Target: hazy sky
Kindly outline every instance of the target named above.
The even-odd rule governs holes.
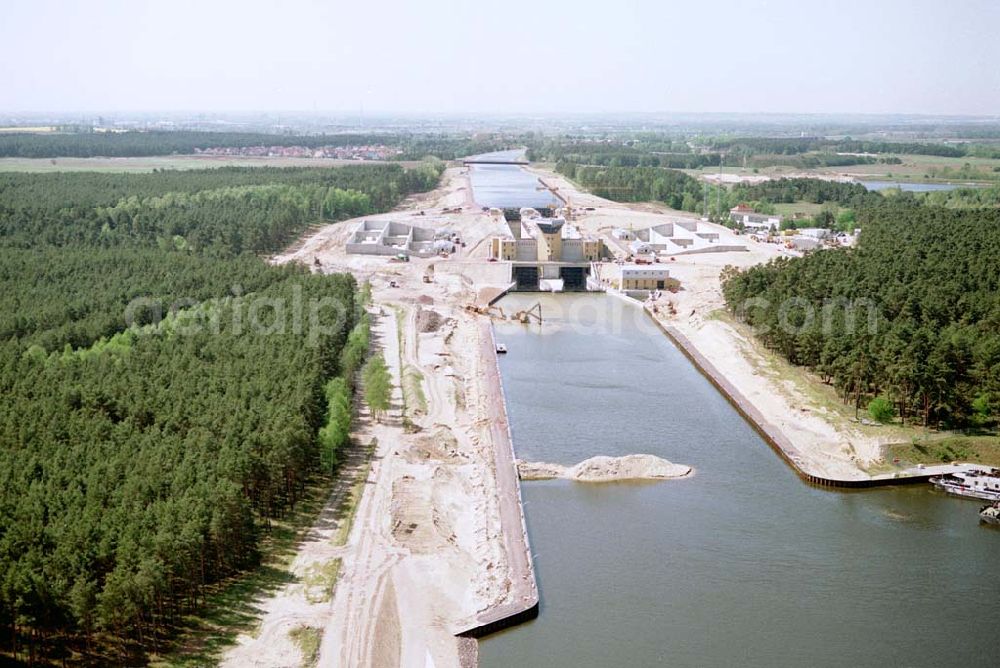
[[[1000,0],[492,0],[3,0],[0,12],[0,111],[285,110],[436,112],[700,111],[1000,114]]]

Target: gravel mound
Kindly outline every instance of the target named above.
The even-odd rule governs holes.
[[[665,459],[650,454],[634,454],[621,457],[595,456],[571,467],[551,463],[518,461],[518,471],[522,480],[540,480],[560,478],[584,482],[605,482],[631,480],[652,480],[678,478],[689,475],[692,471],[692,467],[673,463]]]

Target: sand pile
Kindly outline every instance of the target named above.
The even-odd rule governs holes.
[[[440,314],[435,311],[418,307],[416,315],[416,327],[418,332],[423,333],[432,333],[438,331],[445,320]]]
[[[409,463],[419,463],[431,460],[446,462],[464,459],[468,459],[468,455],[460,453],[457,439],[451,429],[443,425],[436,425],[433,432],[429,434],[424,434],[415,438],[411,447],[405,449],[401,452]]]
[[[679,478],[689,475],[692,470],[690,466],[675,464],[665,459],[652,455],[644,454],[634,454],[621,457],[595,456],[571,467],[551,463],[518,461],[518,471],[522,480],[541,480],[561,478],[583,482],[604,482],[628,480],[649,480]]]

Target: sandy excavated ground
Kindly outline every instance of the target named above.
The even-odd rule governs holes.
[[[486,263],[487,239],[497,224],[473,205],[464,168],[450,168],[436,191],[408,199],[396,211],[371,217],[431,227],[447,226],[461,234],[468,246],[451,257],[392,263],[385,258],[345,255],[344,243],[357,220],[324,226],[273,262],[301,262],[325,273],[346,271],[372,283],[377,320],[377,337],[396,380],[395,408],[379,424],[361,417],[356,438],[360,444],[378,438],[366,485],[346,546],[332,545],[340,521],[339,498],[331,498],[327,513],[302,548],[292,569],[301,578],[330,559],[341,558],[340,576],[331,601],[295,582],[261,603],[265,615],[256,635],[245,637],[225,656],[225,665],[289,666],[301,663],[300,651],[287,634],[299,625],[323,630],[319,666],[475,666],[475,642],[455,639],[453,633],[489,607],[511,601],[512,591],[501,525],[488,403],[496,400],[484,383],[483,330],[464,306],[484,299],[505,287],[505,268],[499,263]],[[718,276],[725,265],[749,266],[786,253],[775,246],[754,243],[716,225],[723,243],[746,243],[749,252],[680,256],[670,264],[671,274],[681,281],[682,291],[662,297],[658,315],[685,335],[769,420],[791,439],[816,470],[863,476],[859,467],[879,458],[879,440],[855,430],[849,422],[812,405],[805,391],[769,368],[779,362],[761,352],[740,329],[715,316],[723,306]],[[683,217],[653,205],[624,206],[582,192],[556,174],[534,170],[581,211],[574,223],[586,231],[607,236],[613,227],[643,227]],[[403,397],[399,389],[401,373],[420,372],[427,408],[408,395],[406,413],[419,432],[403,429]],[[452,207],[464,207],[460,213],[443,213]],[[676,315],[667,315],[672,301]]]

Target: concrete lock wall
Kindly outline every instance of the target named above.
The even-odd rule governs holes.
[[[562,261],[573,262],[583,261],[585,259],[584,246],[584,241],[581,239],[568,239],[563,241],[562,250]]]
[[[530,261],[537,260],[537,242],[533,239],[519,239],[516,244],[516,250],[515,259],[519,261]]]
[[[346,252],[350,254],[387,255],[388,256],[407,252],[407,251],[392,247],[378,244],[363,243],[363,244],[356,243],[352,244],[346,244]]]
[[[560,278],[560,267],[557,265],[545,264],[541,266],[541,277],[545,279],[556,279]]]
[[[703,376],[725,397],[734,408],[772,448],[804,481],[817,486],[854,489],[926,482],[932,474],[901,477],[887,477],[831,478],[817,475],[803,469],[797,449],[784,435],[766,420],[756,407],[747,399],[675,328],[665,324],[651,314],[645,305],[642,309],[654,323],[694,365]]]

